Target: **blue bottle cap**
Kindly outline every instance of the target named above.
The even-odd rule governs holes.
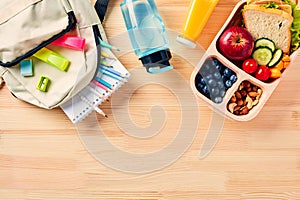
[[[173,66],[170,65],[169,61],[172,57],[170,50],[171,49],[164,49],[166,50],[161,50],[148,55],[140,58],[140,59],[142,62],[148,73],[155,74],[164,72],[173,69]]]

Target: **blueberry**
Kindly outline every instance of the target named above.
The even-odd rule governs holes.
[[[208,79],[209,80],[213,79],[213,75],[211,74],[207,74],[204,78],[208,83]]]
[[[224,97],[226,93],[225,89],[221,89],[219,93],[221,97]]]
[[[214,102],[218,104],[222,102],[223,98],[221,97],[215,97],[213,100]]]
[[[232,87],[232,82],[230,80],[226,80],[225,85],[225,86],[227,89],[231,87]]]
[[[195,80],[198,81],[203,78],[199,73],[196,75],[196,76]]]
[[[228,79],[229,78],[224,75],[222,75],[222,79],[224,83],[228,80]]]
[[[205,85],[202,89],[203,93],[205,94],[209,94],[209,91],[207,86]]]
[[[210,66],[207,62],[201,67],[201,71],[206,72],[208,72],[210,70]]]
[[[204,86],[203,84],[199,83],[197,85],[196,83],[196,88],[199,90],[203,90]]]
[[[222,75],[221,76],[220,72],[215,72],[213,75],[216,79],[220,79]]]
[[[238,77],[234,74],[232,74],[229,79],[229,80],[233,82],[233,83],[236,82],[237,78]]]
[[[207,62],[205,62],[201,68],[200,70],[200,74],[203,76],[207,75],[207,74],[211,73],[212,67],[214,67],[214,66]]]
[[[200,83],[204,85],[206,85],[206,82],[204,78],[203,77],[200,79]]]
[[[224,65],[216,59],[214,59],[214,63],[216,67],[218,70],[219,71],[223,71],[224,69]]]
[[[220,64],[219,60],[215,59],[213,59],[212,62],[213,62],[215,66],[220,65]]]
[[[219,89],[223,89],[224,87],[224,82],[223,81],[219,81],[217,82],[217,86]]]
[[[212,88],[212,87],[216,87],[217,86],[217,82],[213,79],[209,79],[211,80],[208,80],[208,84],[207,85]]]
[[[223,76],[230,77],[232,74],[232,70],[231,70],[228,68],[226,68],[223,73],[225,75]]]
[[[211,96],[214,97],[219,96],[220,90],[219,88],[215,87],[216,88],[212,88],[211,91]]]

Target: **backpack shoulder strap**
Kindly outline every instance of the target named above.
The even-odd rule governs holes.
[[[110,0],[96,0],[95,4],[94,6],[97,13],[100,19],[101,23],[103,22],[107,9],[107,8],[109,1]]]

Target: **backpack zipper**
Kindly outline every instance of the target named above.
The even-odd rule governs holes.
[[[75,27],[77,23],[75,15],[73,11],[67,13],[68,17],[68,26],[63,30],[59,33],[53,36],[49,39],[43,42],[39,45],[29,51],[23,55],[18,57],[14,60],[10,62],[4,63],[0,61],[0,65],[4,67],[10,67],[14,66],[23,60],[31,56],[37,52],[41,49],[57,39],[68,32]]]

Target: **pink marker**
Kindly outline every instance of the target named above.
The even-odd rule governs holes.
[[[104,85],[100,83],[95,80],[92,81],[92,82],[99,87],[103,89],[108,92],[112,92],[113,91]]]
[[[58,46],[64,47],[76,50],[80,50],[80,51],[84,50],[85,42],[85,38],[78,37],[74,36],[67,35],[65,34],[51,43],[52,44]]]

